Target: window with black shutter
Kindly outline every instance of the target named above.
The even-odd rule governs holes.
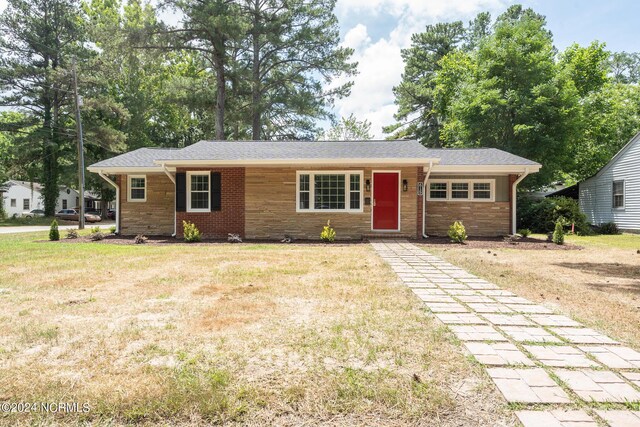
[[[221,211],[221,172],[211,172],[211,211]]]
[[[186,173],[182,172],[180,173],[176,173],[175,180],[176,178],[176,189],[175,193],[176,199],[176,212],[186,212]]]

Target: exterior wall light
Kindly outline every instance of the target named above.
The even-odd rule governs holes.
[[[370,185],[370,181],[368,178],[365,182],[365,189],[368,193],[369,192],[371,187]]]
[[[404,179],[402,182],[402,186],[403,192],[407,192],[408,190],[408,180]]]

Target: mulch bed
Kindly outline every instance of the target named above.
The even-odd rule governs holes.
[[[579,250],[583,247],[570,244],[558,245],[537,238],[524,238],[511,242],[499,237],[470,238],[463,244],[454,243],[447,237],[430,237],[426,239],[407,240],[413,243],[440,248],[463,249],[507,249],[530,250]],[[59,242],[64,243],[104,243],[122,245],[135,245],[134,236],[120,236],[111,234],[105,236],[104,240],[96,241],[91,240],[89,236],[84,236],[73,239],[67,239],[62,236]],[[148,240],[143,244],[150,245],[163,245],[188,244],[181,239],[164,236],[147,236]],[[216,244],[230,244],[224,239],[204,239],[199,243],[189,243],[189,245],[202,246]],[[338,241],[331,246],[344,246],[358,244],[367,244],[368,240]],[[274,240],[245,240],[244,244],[277,244],[281,242]],[[315,240],[295,240],[292,244],[322,245],[322,242]],[[40,242],[48,242],[47,239]]]
[[[147,236],[147,240],[143,245],[163,245],[186,244],[196,246],[202,246],[216,244],[233,244],[224,239],[204,239],[200,242],[190,243],[185,242],[184,239],[164,236]],[[122,236],[110,234],[105,236],[103,240],[94,241],[88,236],[83,236],[73,239],[66,239],[63,234],[58,242],[65,243],[104,243],[122,245],[135,245],[134,236]],[[356,240],[352,241],[337,241],[330,246],[344,246],[358,244],[367,244],[369,241],[361,240]],[[243,244],[282,244],[277,240],[244,240]],[[302,244],[323,245],[324,243],[318,240],[295,240],[290,244]],[[38,242],[49,242],[49,240],[42,240]]]
[[[507,249],[530,250],[577,250],[584,249],[580,246],[566,243],[563,245],[557,245],[551,242],[545,240],[533,238],[522,238],[516,241],[509,241],[499,237],[493,238],[489,237],[477,238],[470,238],[463,244],[454,243],[447,237],[431,237],[417,242],[427,246],[431,246],[440,248],[463,249]]]

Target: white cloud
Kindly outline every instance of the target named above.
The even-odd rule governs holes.
[[[401,49],[410,46],[410,38],[413,33],[423,31],[426,25],[434,22],[456,20],[468,21],[478,12],[487,10],[495,13],[503,10],[511,0],[339,0],[336,9],[340,22],[351,21],[359,22],[346,32],[343,44],[355,49],[353,60],[358,61],[359,74],[353,79],[354,83],[351,94],[348,98],[336,101],[335,110],[338,116],[349,116],[352,112],[359,120],[366,119],[372,123],[372,130],[376,138],[383,138],[382,127],[394,123],[393,115],[397,109],[394,103],[393,87],[399,83],[404,66],[400,53]],[[387,35],[373,42],[363,21],[368,16],[380,21],[384,20],[395,23]]]
[[[346,33],[343,44],[344,46],[356,49],[356,48],[360,47],[363,43],[366,44],[370,43],[371,39],[368,35],[367,28],[364,24],[358,24]]]

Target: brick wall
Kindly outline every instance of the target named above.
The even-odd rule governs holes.
[[[183,220],[193,222],[204,236],[210,238],[226,238],[228,233],[234,233],[245,237],[245,168],[191,168],[187,169],[178,169],[177,172],[197,171],[221,172],[221,210],[209,212],[177,212],[177,234],[179,238],[183,237]]]
[[[428,235],[441,236],[446,236],[449,226],[455,221],[462,221],[469,236],[500,236],[510,234],[511,203],[507,202],[443,202],[427,201],[426,214],[426,227]]]
[[[172,181],[163,173],[146,173],[146,202],[128,202],[128,182],[127,175],[117,175],[117,182],[120,187],[120,234],[125,235],[135,235],[139,234],[152,235],[172,235],[174,227],[174,213],[175,187]]]
[[[280,239],[286,234],[301,239],[318,239],[322,228],[329,219],[337,234],[337,239],[361,239],[365,236],[379,235],[384,236],[400,236],[413,238],[417,237],[416,219],[417,215],[416,191],[417,173],[416,167],[401,168],[400,180],[407,179],[409,187],[407,192],[401,192],[400,233],[371,232],[371,206],[364,204],[362,213],[334,213],[296,212],[296,172],[297,168],[246,168],[246,237],[257,239]],[[309,170],[364,170],[363,184],[364,198],[372,197],[372,193],[365,190],[365,180],[372,180],[372,168],[351,168],[331,167],[327,168],[309,168]],[[373,169],[382,171],[386,169],[397,170],[398,168],[380,168]]]

